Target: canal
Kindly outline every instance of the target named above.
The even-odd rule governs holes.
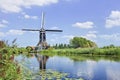
[[[120,78],[120,62],[116,60],[102,59],[102,58],[98,60],[91,59],[87,59],[87,58],[83,60],[76,60],[69,57],[63,56],[46,56],[38,54],[36,54],[30,53],[33,55],[28,57],[27,56],[21,55],[15,57],[15,61],[19,62],[22,66],[24,66],[25,72],[26,70],[25,74],[27,74],[27,71],[30,72],[32,77],[28,77],[36,80],[119,80]]]

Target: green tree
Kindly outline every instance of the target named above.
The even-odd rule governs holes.
[[[105,49],[114,48],[115,48],[117,47],[112,44],[111,44],[107,46],[102,47]]]
[[[30,53],[33,49],[31,46],[27,46],[26,48],[28,53],[29,52]]]
[[[70,40],[71,47],[72,45],[74,49],[75,48],[80,48],[78,47],[82,48],[93,47],[97,47],[96,43],[86,39],[87,38],[79,37],[74,37],[74,38]]]

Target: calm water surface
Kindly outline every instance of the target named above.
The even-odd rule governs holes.
[[[26,64],[24,65],[29,68],[31,71],[38,72],[42,69],[49,69],[65,73],[69,73],[69,76],[66,77],[81,77],[85,80],[120,80],[120,62],[118,62],[107,60],[102,60],[102,59],[98,61],[91,60],[87,60],[87,59],[83,61],[75,61],[67,57],[54,56],[52,57],[44,56],[40,55],[36,55],[32,57],[28,58],[24,56],[20,55],[21,56],[18,56],[14,59],[17,60],[19,62],[23,62],[23,60]]]

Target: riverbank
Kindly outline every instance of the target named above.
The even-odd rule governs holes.
[[[102,60],[117,61],[120,61],[120,48],[111,48],[107,49],[99,48],[80,48],[78,49],[54,49],[42,50],[40,53],[40,54],[48,56],[63,56],[68,57],[73,60],[76,61],[92,60],[93,60],[97,61]]]
[[[110,48],[106,49],[102,48],[80,48],[76,49],[70,48],[72,49],[51,49],[43,50],[39,53],[47,53],[60,54],[67,54],[80,55],[85,55],[83,54],[92,55],[120,55],[120,48]]]
[[[86,61],[90,60],[98,62],[99,61],[103,60],[108,61],[106,60],[111,61],[120,61],[120,48],[106,48],[108,49],[100,48],[82,48],[72,49],[74,48],[66,49],[58,49],[48,48],[50,49],[43,50],[39,52],[38,53],[49,56],[49,57],[53,56],[51,57],[59,56],[68,58],[73,61],[75,62],[82,61]],[[2,73],[0,75],[1,78],[0,79],[4,80],[4,78],[7,79],[14,79],[12,80],[16,79],[20,80],[26,77],[27,76],[23,74],[23,69],[24,71],[23,67],[19,67],[21,66],[17,65],[21,63],[16,64],[16,62],[14,60],[14,56],[18,56],[21,55],[27,58],[34,57],[34,50],[33,53],[29,53],[29,52],[30,51],[25,48],[3,48],[1,49],[0,50],[0,58],[1,62],[0,60],[1,65],[0,66]],[[27,71],[26,73],[28,73]],[[28,76],[27,78],[29,78]],[[20,68],[22,69],[19,69]],[[21,76],[23,77],[20,77]]]

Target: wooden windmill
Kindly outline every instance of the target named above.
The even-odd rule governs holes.
[[[41,28],[39,29],[21,29],[24,31],[38,31],[39,33],[39,42],[37,43],[37,47],[42,48],[40,49],[45,49],[47,47],[46,36],[46,32],[62,32],[62,30],[54,30],[44,29],[44,17],[45,15],[42,11],[42,17],[41,24]]]

